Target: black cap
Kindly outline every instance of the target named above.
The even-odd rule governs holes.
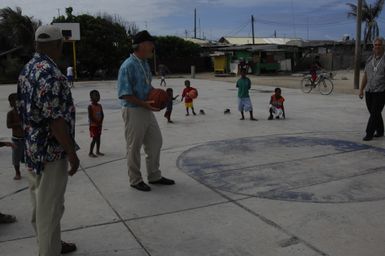
[[[155,40],[155,38],[149,34],[150,33],[146,30],[145,30],[138,32],[133,38],[133,44],[139,44],[143,42],[148,41],[154,42]]]

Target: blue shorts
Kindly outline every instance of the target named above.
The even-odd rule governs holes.
[[[67,76],[67,80],[70,82],[74,81],[73,80],[73,76]]]
[[[245,98],[238,98],[238,109],[240,112],[244,111],[249,112],[253,110],[251,101],[249,97]]]

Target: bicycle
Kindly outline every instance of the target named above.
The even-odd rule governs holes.
[[[331,74],[325,72],[321,72],[323,73],[320,73],[315,81],[313,81],[311,75],[309,74],[304,76],[304,77],[301,81],[301,88],[304,93],[310,93],[314,88],[319,87],[319,90],[322,95],[330,95],[334,89],[334,85],[331,79]]]

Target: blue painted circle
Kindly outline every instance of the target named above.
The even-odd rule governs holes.
[[[385,198],[385,149],[348,141],[321,137],[291,136],[270,136],[235,139],[208,143],[189,149],[181,154],[177,162],[178,167],[200,182],[218,190],[239,194],[264,198],[280,200],[322,203],[340,203],[381,200]]]

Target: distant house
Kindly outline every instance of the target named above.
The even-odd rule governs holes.
[[[212,47],[212,57],[214,64],[214,72],[219,73],[238,73],[239,67],[246,63],[250,73],[257,75],[261,73],[283,71],[287,72],[302,71],[307,71],[315,56],[319,56],[322,65],[326,70],[346,69],[352,67],[354,55],[354,41],[347,39],[341,41],[325,40],[312,40],[308,41],[297,38],[254,38],[254,45],[252,37],[221,37],[218,41],[217,47]]]
[[[219,73],[238,73],[240,67],[247,67],[249,72],[257,75],[261,73],[271,72],[286,71],[290,72],[293,71],[294,61],[297,57],[298,51],[298,46],[302,43],[302,39],[290,38],[254,38],[254,45],[252,37],[223,37],[218,40],[218,46],[215,52],[212,56],[214,63],[214,72]]]
[[[301,52],[301,57],[298,62],[296,66],[296,70],[306,70],[313,61],[315,56],[319,56],[321,65],[326,69],[329,70],[348,69],[353,68],[354,58],[355,40],[344,40],[340,41],[326,40],[311,40],[309,41],[304,41],[298,45]],[[363,60],[366,59],[366,54],[367,53],[363,52]]]
[[[200,45],[203,49],[202,56],[210,56],[214,73],[238,73],[240,67],[246,67],[249,73],[257,75],[264,73],[287,72],[307,72],[316,55],[320,57],[321,65],[327,70],[349,69],[353,67],[354,51],[354,47],[355,41],[345,37],[342,41],[326,40],[303,40],[299,38],[254,37],[254,45],[252,37],[238,37],[224,36],[215,42],[201,39],[189,38],[184,39]],[[362,60],[366,59],[365,52]]]

